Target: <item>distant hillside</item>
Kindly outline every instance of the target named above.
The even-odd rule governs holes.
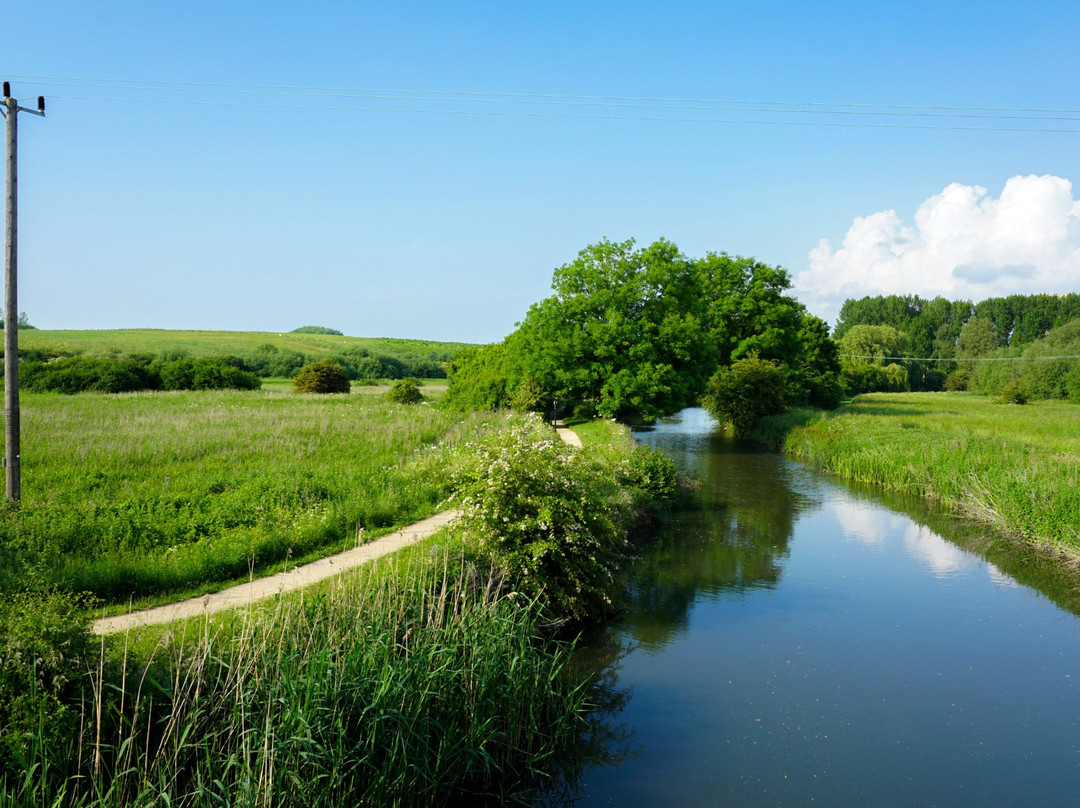
[[[404,360],[425,359],[442,362],[469,345],[464,343],[388,338],[356,337],[303,333],[161,330],[156,329],[124,329],[120,330],[35,330],[19,331],[20,349],[48,351],[96,356],[183,352],[192,357],[250,354],[269,343],[281,351],[296,351],[314,359],[333,356],[348,349],[363,348],[371,352]]]

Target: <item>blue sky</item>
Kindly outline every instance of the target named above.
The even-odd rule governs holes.
[[[48,118],[20,115],[20,307],[41,328],[141,327],[284,331],[306,323],[330,326],[349,334],[486,342],[506,336],[532,303],[548,295],[552,271],[599,238],[673,241],[691,257],[722,250],[787,267],[809,309],[831,321],[844,296],[895,292],[975,298],[1015,291],[1080,291],[1080,113],[1080,8],[1074,2],[728,3],[109,2],[16,1],[7,3],[0,71],[19,99],[48,98]],[[712,99],[726,103],[649,101],[644,99]]]

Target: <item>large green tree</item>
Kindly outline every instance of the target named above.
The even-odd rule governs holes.
[[[646,418],[667,414],[697,402],[716,363],[716,345],[706,330],[704,297],[699,270],[670,242],[661,240],[639,249],[631,239],[620,243],[605,240],[581,250],[576,260],[554,271],[554,295],[532,306],[517,332],[509,338],[511,386],[533,379],[555,399],[592,402],[601,415],[610,416],[634,413]]]
[[[710,253],[696,263],[707,305],[706,314],[710,334],[717,347],[719,363],[726,366],[737,359],[755,352],[763,359],[778,361],[790,366],[796,362],[800,349],[799,333],[806,309],[797,301],[785,293],[791,288],[791,279],[786,270],[764,264],[752,258],[735,257],[722,253]]]

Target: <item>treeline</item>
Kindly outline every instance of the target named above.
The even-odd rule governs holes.
[[[879,391],[975,390],[983,394],[1043,398],[1080,398],[1080,386],[1076,395],[1069,395],[1070,379],[1080,373],[1076,360],[1054,360],[1047,357],[1080,355],[1080,294],[1059,295],[1018,295],[988,299],[975,304],[968,301],[950,301],[940,297],[929,300],[914,296],[877,296],[845,301],[832,336],[839,342],[845,390],[850,394]]]
[[[85,392],[116,393],[157,390],[259,389],[262,378],[293,378],[313,359],[300,352],[283,350],[267,343],[249,354],[237,356],[191,358],[179,352],[101,357],[62,355],[53,352],[32,350],[20,350],[20,387],[27,392],[56,392],[66,394]],[[342,367],[348,380],[368,380],[418,378],[445,378],[444,365],[434,359],[416,358],[401,359],[372,353],[364,348],[349,348],[328,360]]]
[[[316,359],[327,358],[343,367],[350,380],[369,380],[415,378],[446,378],[445,366],[450,356],[432,354],[428,356],[397,357],[373,352],[361,347],[348,348],[329,357],[305,355],[301,352],[281,349],[267,342],[253,351],[236,358],[238,366],[263,378],[293,378],[305,364]]]
[[[261,380],[229,359],[216,357],[165,359],[149,356],[105,359],[89,357],[71,356],[42,361],[22,361],[19,367],[20,388],[28,392],[53,392],[67,394],[86,392],[117,393],[156,390],[259,389]]]
[[[554,406],[582,415],[654,418],[700,402],[715,374],[743,367],[742,363],[764,363],[780,380],[767,396],[773,408],[792,402],[834,408],[841,398],[836,344],[829,337],[827,325],[786,292],[792,284],[787,271],[752,259],[711,252],[702,258],[689,258],[665,239],[639,249],[632,240],[618,243],[605,240],[581,250],[576,260],[554,271],[554,295],[532,306],[517,330],[500,343],[463,351],[450,363],[448,401],[464,408],[489,409],[503,406],[549,412]]]

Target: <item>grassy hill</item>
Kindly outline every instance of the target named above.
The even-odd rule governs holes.
[[[357,337],[299,333],[167,330],[157,329],[87,330],[32,330],[19,331],[20,348],[97,356],[123,354],[183,352],[193,357],[249,354],[264,345],[271,344],[282,351],[296,351],[315,359],[331,356],[349,348],[362,347],[371,352],[401,359],[426,358],[443,361],[468,345],[464,343],[388,338]]]

